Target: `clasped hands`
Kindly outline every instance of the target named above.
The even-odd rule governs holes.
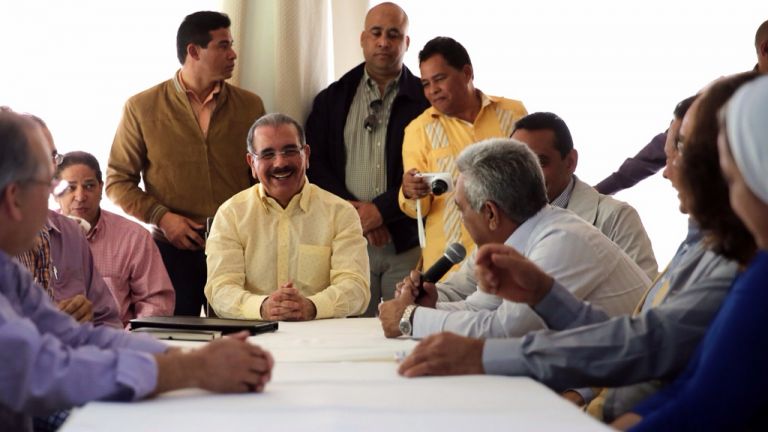
[[[316,306],[312,301],[305,297],[293,286],[293,282],[289,281],[283,285],[274,292],[263,302],[260,309],[262,319],[273,321],[305,321],[314,319],[317,314]]]

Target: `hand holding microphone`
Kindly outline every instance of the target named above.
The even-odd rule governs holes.
[[[409,290],[415,298],[416,303],[423,306],[434,307],[437,300],[437,294],[433,284],[440,280],[454,265],[459,263],[466,257],[466,249],[459,243],[453,243],[446,248],[444,255],[433,264],[426,272],[422,273],[414,271],[401,282],[397,284],[396,290],[398,297],[403,290]],[[424,283],[428,284],[425,289]]]
[[[447,247],[442,257],[439,258],[422,276],[422,280],[427,282],[434,283],[438,281],[456,264],[460,263],[466,257],[466,251],[462,244],[458,243],[453,243]]]

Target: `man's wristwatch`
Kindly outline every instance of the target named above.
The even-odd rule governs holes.
[[[406,307],[402,316],[399,323],[399,329],[403,335],[408,336],[412,336],[413,328],[412,319],[413,321],[413,314],[418,305],[412,304]]]

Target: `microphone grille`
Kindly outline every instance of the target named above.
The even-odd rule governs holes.
[[[460,262],[464,259],[466,255],[466,251],[463,245],[459,243],[451,243],[446,249],[444,255],[446,257],[453,263],[455,264]]]

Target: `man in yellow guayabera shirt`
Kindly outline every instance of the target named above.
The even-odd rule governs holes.
[[[403,165],[406,170],[399,196],[399,204],[404,213],[412,217],[417,217],[416,202],[420,199],[422,217],[426,217],[426,244],[423,251],[424,268],[429,267],[442,255],[447,244],[459,242],[469,251],[474,245],[462,222],[451,191],[437,196],[432,194],[430,187],[419,174],[441,172],[449,173],[454,182],[458,175],[455,159],[464,148],[474,143],[493,137],[509,137],[513,131],[515,122],[528,113],[521,102],[500,97],[488,96],[473,86],[474,72],[467,50],[459,42],[447,37],[438,37],[429,41],[419,53],[420,70],[424,93],[431,106],[409,124],[405,131],[403,146]]]
[[[308,182],[305,175],[310,153],[303,129],[293,118],[274,112],[259,119],[251,126],[247,141],[247,162],[259,184],[237,194],[223,204],[217,211],[206,248],[208,275],[204,293],[217,315],[224,317],[275,320],[306,320],[356,315],[364,312],[370,299],[367,245],[357,212],[350,203]]]

